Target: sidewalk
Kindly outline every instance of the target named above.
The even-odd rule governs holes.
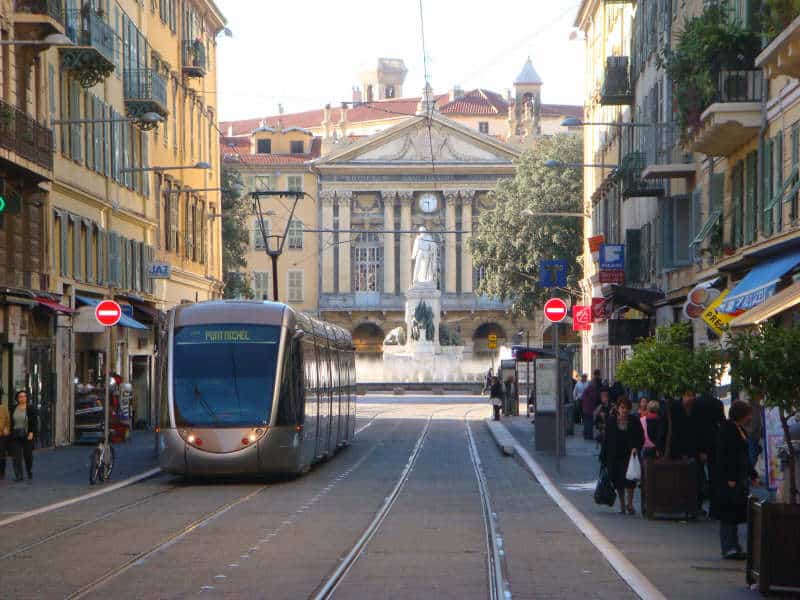
[[[599,467],[596,444],[575,436],[567,436],[567,456],[560,459],[561,473],[556,473],[555,455],[534,451],[534,426],[524,417],[503,418],[503,423],[519,443],[524,446],[568,499],[668,598],[700,598],[704,600],[758,598],[757,593],[750,591],[745,582],[744,562],[723,561],[720,557],[717,522],[705,518],[689,522],[645,519],[640,516],[620,515],[615,507],[597,506],[592,499]],[[742,544],[746,541],[744,527],[739,527]],[[634,504],[639,510],[639,491]]]
[[[10,457],[7,459],[5,480],[0,480],[0,519],[31,510],[100,489],[102,485],[90,486],[88,478],[90,457],[94,444],[80,444],[61,448],[36,450],[33,457],[33,479],[22,482],[13,482],[13,468]],[[132,433],[129,441],[114,445],[116,458],[111,483],[119,482],[157,466],[153,432],[137,431]]]

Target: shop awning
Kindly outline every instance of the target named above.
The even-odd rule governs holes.
[[[779,280],[789,271],[800,264],[800,250],[795,250],[766,261],[753,267],[750,271],[732,290],[717,310],[726,314],[738,314],[757,306],[775,294],[776,286]]]
[[[800,304],[800,282],[796,282],[773,296],[758,306],[748,311],[732,320],[729,325],[732,328],[739,328],[757,325],[799,304]]]
[[[52,300],[46,298],[38,297],[34,299],[41,305],[55,312],[67,315],[71,315],[75,313],[75,310],[69,307]]]
[[[146,330],[150,329],[147,326],[132,318],[122,314],[118,325],[124,327],[132,329]],[[81,296],[76,296],[77,300],[86,305],[93,306],[97,306],[100,302],[100,300]]]

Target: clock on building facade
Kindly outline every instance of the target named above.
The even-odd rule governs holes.
[[[421,211],[429,214],[434,212],[438,209],[438,205],[439,201],[437,195],[432,193],[424,193],[419,197],[418,204]]]

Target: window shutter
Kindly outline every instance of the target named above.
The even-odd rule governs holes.
[[[698,187],[693,190],[691,197],[691,215],[690,242],[695,239],[703,225],[704,221],[702,213],[704,192],[703,188]]]
[[[632,283],[641,281],[642,261],[641,251],[642,249],[642,233],[640,229],[626,229],[626,245],[625,250],[626,272],[626,281]]]
[[[147,137],[144,132],[139,132],[141,147],[141,165],[145,168],[149,167],[149,146]],[[142,185],[143,183],[142,195],[148,200],[150,196],[150,172],[146,171],[142,171]]]
[[[122,135],[123,165],[123,169],[130,169],[132,165],[131,158],[131,132],[129,123],[125,122],[121,123]],[[132,190],[133,187],[133,173],[125,170],[124,177],[125,186]]]
[[[784,177],[783,176],[784,154],[784,142],[783,131],[779,131],[776,137],[773,146],[773,165],[774,179],[773,193],[776,193],[783,188]],[[774,216],[773,214],[774,232],[780,232],[783,227],[783,201],[782,197],[773,208]],[[767,202],[772,198],[772,194],[763,201]]]
[[[73,278],[76,280],[81,280],[83,276],[82,271],[82,245],[81,238],[82,220],[78,217],[71,217],[73,224]]]
[[[725,177],[724,173],[720,173],[711,175],[710,190],[710,206],[711,210],[720,210],[723,208],[724,196],[724,187]]]
[[[61,247],[60,266],[60,275],[66,277],[68,274],[68,223],[66,214],[62,212],[60,215],[60,243]]]
[[[113,151],[112,147],[111,124],[108,120],[110,117],[110,112],[109,107],[102,103],[102,117],[105,121],[102,125],[102,129],[103,135],[102,139],[103,153],[103,172],[106,177],[110,177],[111,175],[112,155]]]
[[[118,244],[119,238],[117,233],[112,231],[107,233],[108,245],[108,279],[107,283],[112,286],[119,286],[119,246]]]
[[[674,266],[682,266],[690,263],[692,257],[690,244],[693,238],[689,233],[693,231],[692,216],[693,211],[691,199],[687,196],[678,196],[673,199],[673,205],[675,213],[674,220]]]
[[[85,165],[87,169],[92,169],[94,160],[94,145],[93,138],[94,124],[87,121],[94,119],[92,100],[93,96],[84,90],[81,95],[81,102],[84,112],[84,116],[87,122],[82,133],[83,143],[85,150]]]
[[[774,140],[767,140],[762,143],[761,163],[762,167],[761,176],[761,196],[764,200],[764,204],[772,198],[773,166],[773,154]],[[770,236],[772,232],[772,211],[764,211],[762,218],[762,233],[766,236]]]
[[[170,197],[170,226],[171,248],[175,253],[179,253],[180,249],[179,242],[179,228],[178,224],[179,212],[179,206],[180,194],[172,194]]]
[[[77,120],[81,119],[80,102],[81,95],[79,82],[73,80],[69,80],[70,94],[69,100],[70,104],[69,114],[71,120]],[[70,127],[70,157],[74,160],[80,162],[82,157],[81,146],[81,124],[72,124]]]
[[[104,123],[98,123],[93,126],[94,134],[94,170],[100,173],[104,172],[105,152],[103,141],[104,137]],[[104,119],[104,108],[102,102],[99,98],[93,96],[93,107],[95,118],[100,120]]]
[[[661,219],[661,226],[662,250],[661,254],[662,258],[662,264],[665,269],[674,267],[673,238],[674,229],[673,222],[673,208],[674,200],[670,197],[663,199]]]
[[[94,228],[92,222],[88,220],[85,221],[86,233],[86,241],[85,245],[86,259],[86,282],[94,282],[95,278],[94,269],[93,253],[94,245]]]
[[[103,285],[107,284],[109,271],[108,266],[108,237],[106,231],[98,228],[98,238],[97,242],[98,250],[97,281],[99,285]]]
[[[744,238],[743,243],[746,245],[755,241],[757,224],[757,185],[757,152],[751,152],[746,158],[745,181]]]
[[[200,237],[201,250],[200,257],[200,262],[205,264],[207,256],[207,250],[208,242],[207,237],[209,229],[208,226],[208,216],[205,202],[203,202],[200,218],[200,226],[201,230]]]

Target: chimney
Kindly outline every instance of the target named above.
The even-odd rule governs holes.
[[[452,102],[457,99],[463,97],[464,93],[460,86],[454,86],[449,93],[449,101]]]
[[[354,104],[362,103],[362,91],[360,87],[358,86],[353,86],[352,91],[352,99]]]
[[[346,143],[347,133],[347,115],[348,111],[347,104],[343,102],[341,105],[340,114],[339,129],[339,133],[342,143]]]

